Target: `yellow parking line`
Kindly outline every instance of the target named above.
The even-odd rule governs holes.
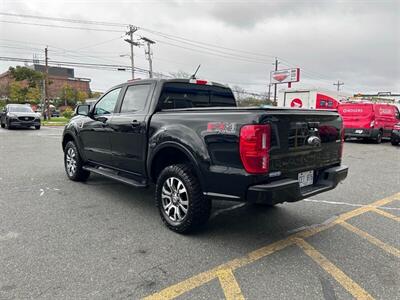
[[[273,243],[251,252],[239,258],[227,262],[210,270],[201,273],[175,284],[144,298],[146,300],[161,300],[172,299],[177,297],[212,280],[217,278],[218,271],[229,269],[234,270],[281,250],[294,243],[294,238],[306,238],[328,229],[342,222],[376,208],[387,204],[395,200],[400,199],[400,193],[391,196],[374,202],[368,206],[360,207],[354,210],[342,214],[333,222],[328,224],[304,230],[296,233],[282,240]]]
[[[242,293],[238,283],[231,269],[227,269],[225,270],[221,270],[217,272],[217,275],[224,293],[227,300],[243,300],[245,299]]]
[[[295,243],[310,257],[323,269],[329,274],[341,285],[351,294],[357,299],[373,299],[373,297],[356,283],[342,271],[331,262],[313,247],[303,239],[295,238]]]
[[[379,247],[385,251],[395,256],[400,257],[400,250],[392,246],[385,244],[385,243],[366,232],[346,222],[341,222],[340,225],[352,232],[367,240],[371,243]]]
[[[380,209],[375,208],[375,209],[372,210],[372,211],[381,215],[385,217],[389,218],[398,222],[400,222],[400,217],[398,217],[394,215]]]

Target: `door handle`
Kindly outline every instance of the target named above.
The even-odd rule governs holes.
[[[139,121],[135,120],[134,119],[131,123],[132,128],[133,127],[137,127],[140,126],[141,123]]]

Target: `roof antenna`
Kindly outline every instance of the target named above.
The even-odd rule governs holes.
[[[198,71],[201,66],[201,64],[199,64],[194,74],[192,75],[191,75],[190,79],[196,79],[196,75]]]

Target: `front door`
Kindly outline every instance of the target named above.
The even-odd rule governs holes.
[[[134,174],[141,177],[146,176],[145,165],[147,149],[147,120],[149,105],[149,100],[151,88],[151,83],[145,84],[135,84],[127,86],[122,101],[112,119],[110,123],[112,130],[111,137],[111,141],[113,156],[113,165],[114,167]]]
[[[88,117],[82,122],[80,134],[85,156],[87,160],[104,165],[112,165],[112,158],[110,136],[112,130],[110,126],[110,121],[115,110],[116,105],[121,89],[122,88],[117,88],[110,91],[101,98],[96,104],[89,117]]]

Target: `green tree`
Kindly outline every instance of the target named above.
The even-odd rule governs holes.
[[[80,103],[84,103],[84,101],[88,98],[88,94],[86,92],[78,90],[76,93],[76,97],[77,101],[82,102]]]
[[[41,95],[40,91],[38,87],[29,87],[26,94],[26,100],[28,100],[28,101],[36,104],[40,102]]]
[[[42,73],[26,67],[16,66],[15,68],[13,67],[9,67],[9,73],[10,71],[12,77],[17,81],[21,81],[25,80],[28,82],[28,86],[31,88],[35,88],[39,85],[38,84],[44,77]]]
[[[14,102],[21,103],[25,102],[26,98],[26,95],[28,91],[28,88],[24,87],[23,86],[20,82],[17,81],[10,84],[9,95],[10,100],[11,100]]]
[[[76,97],[76,90],[71,87],[70,85],[66,84],[62,87],[62,88],[60,92],[60,98],[63,102],[64,100],[64,105],[75,105],[77,100]]]

